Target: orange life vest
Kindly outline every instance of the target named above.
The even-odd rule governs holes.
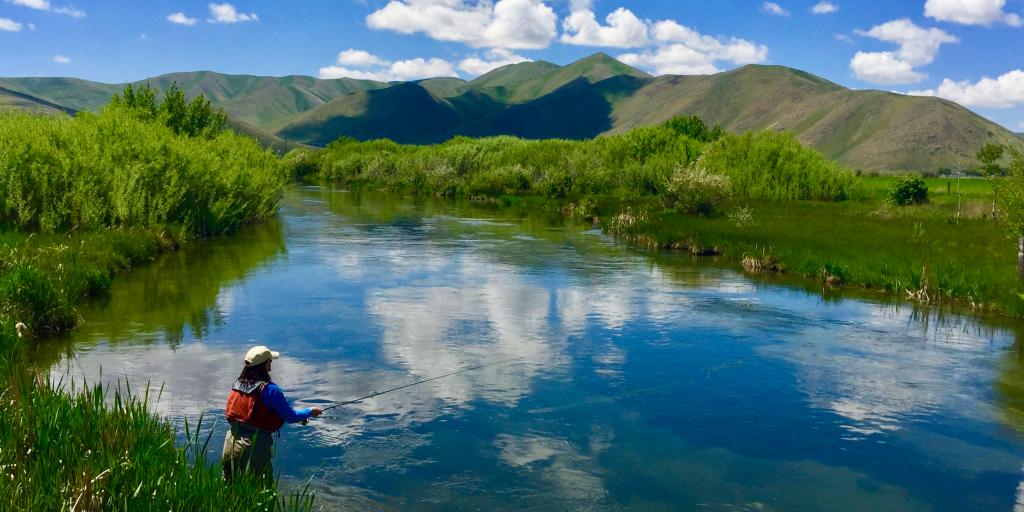
[[[266,405],[262,398],[262,392],[268,382],[243,383],[236,380],[227,401],[226,414],[228,421],[235,421],[243,423],[251,427],[272,433],[281,429],[284,424],[284,419]]]

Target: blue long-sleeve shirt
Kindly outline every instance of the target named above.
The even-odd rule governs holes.
[[[292,424],[301,422],[311,417],[312,409],[308,408],[296,410],[292,408],[281,389],[277,384],[270,382],[263,388],[261,397],[264,403],[288,423]]]

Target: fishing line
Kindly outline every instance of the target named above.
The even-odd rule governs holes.
[[[411,387],[465,373],[510,362],[513,359],[509,359],[461,369],[457,371],[407,384],[382,391],[373,393],[362,397],[338,403],[322,408],[323,412],[340,407],[361,402],[365,400]]]

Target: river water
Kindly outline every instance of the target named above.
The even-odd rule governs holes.
[[[695,262],[688,255],[642,253],[593,230],[542,211],[499,210],[313,188],[288,191],[278,219],[223,240],[197,244],[116,279],[109,300],[82,309],[86,325],[39,356],[55,378],[68,374],[90,382],[126,380],[137,390],[148,382],[164,389],[152,408],[177,424],[206,415],[207,425],[221,417],[225,399],[249,345],[265,344],[283,353],[272,374],[295,403],[309,405],[342,400],[480,364],[500,363],[335,410],[332,417],[283,429],[274,464],[287,485],[310,480],[327,509],[500,510],[699,510],[703,511],[858,510],[1024,511],[1024,372],[1017,328],[863,299],[829,299],[793,286],[755,281],[725,266]],[[213,428],[216,457],[225,427],[221,419]]]

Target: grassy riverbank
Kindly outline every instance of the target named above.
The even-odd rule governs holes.
[[[207,509],[260,510],[308,510],[312,497],[304,492],[279,497],[273,485],[251,479],[224,485],[218,464],[206,464],[204,429],[197,425],[182,433],[148,411],[150,393],[132,394],[127,382],[123,390],[49,382],[49,368],[30,368],[26,354],[47,337],[65,332],[81,321],[75,306],[105,294],[114,275],[146,262],[191,240],[230,232],[245,224],[259,222],[273,214],[288,175],[275,156],[248,138],[194,124],[201,116],[187,117],[188,131],[176,129],[172,117],[157,103],[141,110],[125,102],[112,106],[98,115],[81,115],[73,119],[0,114],[0,357],[0,403],[5,404],[0,426],[0,501],[22,510],[184,510]],[[27,325],[24,338],[15,335],[15,322]],[[174,439],[183,434],[189,442],[177,446]],[[204,112],[201,101],[189,114]],[[137,388],[150,383],[129,383]]]
[[[1021,316],[1024,312],[1016,277],[1016,244],[1001,221],[992,220],[993,181],[982,179],[927,179],[931,201],[921,205],[902,207],[891,205],[888,197],[895,178],[858,176],[802,146],[789,135],[768,132],[740,135],[725,134],[686,117],[664,125],[587,141],[528,141],[504,137],[485,139],[456,139],[436,146],[402,146],[387,141],[361,142],[340,140],[321,152],[295,152],[286,158],[296,175],[347,186],[511,202],[527,197],[540,197],[577,216],[599,218],[605,230],[650,247],[669,247],[722,256],[751,272],[783,272],[809,278],[829,288],[856,286],[919,302],[960,304],[977,310]]]

